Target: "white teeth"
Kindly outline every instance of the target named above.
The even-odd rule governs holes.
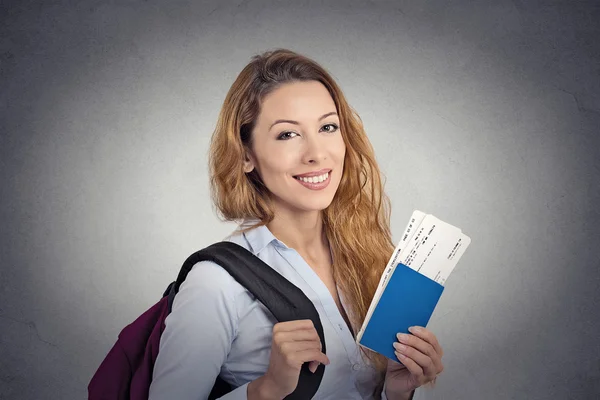
[[[319,176],[311,177],[298,177],[297,179],[307,183],[320,183],[328,179],[329,173],[325,173],[325,174]]]

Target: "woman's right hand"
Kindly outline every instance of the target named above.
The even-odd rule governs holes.
[[[249,393],[255,389],[260,398],[277,399],[282,399],[294,391],[298,384],[301,367],[305,362],[309,362],[309,368],[311,372],[315,372],[320,363],[327,365],[331,362],[322,351],[322,345],[312,320],[297,320],[274,324],[273,330],[270,360],[268,369],[264,376],[251,384],[254,388],[249,387]]]

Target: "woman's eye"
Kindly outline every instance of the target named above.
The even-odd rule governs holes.
[[[297,135],[295,132],[287,131],[289,132],[284,132],[279,135],[278,138],[280,140],[288,140],[292,138]]]
[[[291,131],[285,131],[287,132],[283,132],[278,136],[278,140],[288,140],[293,138],[299,135],[295,132]],[[332,133],[336,132],[339,128],[336,124],[325,124],[321,129],[328,133]]]
[[[327,131],[325,132],[332,133],[337,131],[339,127],[335,124],[326,124],[328,125],[324,125],[322,129],[328,127],[330,128],[325,130]]]

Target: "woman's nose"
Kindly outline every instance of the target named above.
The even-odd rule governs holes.
[[[305,147],[303,155],[303,162],[307,164],[317,164],[321,162],[326,159],[326,146],[320,141],[318,137],[310,137],[307,138]]]

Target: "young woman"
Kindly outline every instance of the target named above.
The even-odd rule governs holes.
[[[321,362],[327,366],[315,399],[410,399],[415,388],[433,380],[442,370],[442,350],[434,334],[424,328],[411,329],[412,335],[401,335],[395,345],[400,364],[356,345],[355,336],[363,321],[382,272],[394,249],[389,228],[389,207],[373,152],[358,116],[347,103],[339,87],[325,70],[312,60],[288,50],[276,50],[254,57],[235,80],[226,97],[212,139],[210,155],[211,186],[214,203],[223,220],[240,222],[240,229],[227,239],[245,247],[302,290],[314,304],[322,321],[328,354],[323,354],[316,330],[310,321],[276,322],[268,310],[222,268],[212,262],[201,262],[194,266],[175,299],[172,312],[167,318],[150,390],[150,399],[207,399],[217,375],[237,388],[222,399],[282,399],[295,389],[302,364],[307,361],[313,372]]]

